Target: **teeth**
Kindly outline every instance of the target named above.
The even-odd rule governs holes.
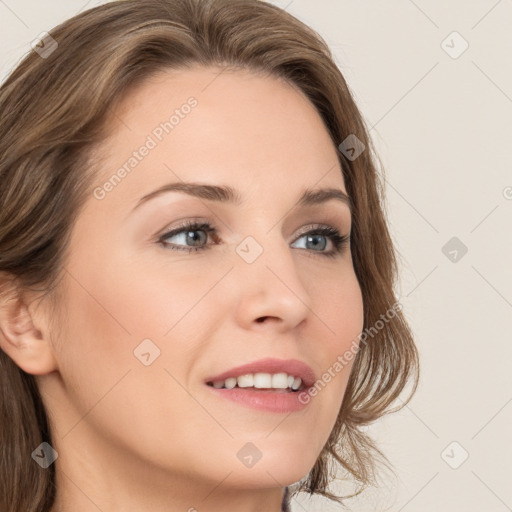
[[[254,374],[246,374],[242,375],[237,378],[233,377],[228,378],[224,381],[219,381],[213,382],[213,387],[218,389],[222,388],[231,389],[235,387],[246,388],[269,389],[283,389],[290,388],[294,391],[296,391],[301,387],[302,383],[301,379],[285,373],[278,373],[274,374],[266,373],[256,373]]]
[[[267,373],[258,373],[254,374],[254,387],[257,388],[271,388],[272,386],[272,375]]]
[[[288,375],[285,373],[280,373],[272,375],[272,385],[271,387],[280,389],[284,389],[288,387]]]
[[[254,379],[253,374],[247,374],[238,377],[237,380],[238,387],[253,387],[254,385]]]
[[[229,378],[227,379],[226,379],[224,384],[227,389],[231,389],[235,387],[237,383],[237,379],[235,378]]]

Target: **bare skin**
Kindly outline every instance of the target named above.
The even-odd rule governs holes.
[[[343,236],[351,232],[350,208],[338,199],[307,207],[293,207],[304,189],[330,187],[346,191],[335,147],[316,109],[300,92],[285,82],[250,72],[197,68],[162,73],[129,94],[118,108],[110,136],[102,146],[105,156],[97,185],[104,191],[89,198],[74,227],[61,292],[63,299],[58,331],[52,329],[46,308],[25,307],[16,313],[27,317],[18,333],[3,333],[2,347],[22,369],[35,375],[51,420],[56,461],[58,496],[52,512],[143,511],[159,512],[280,511],[283,487],[303,478],[311,470],[335,423],[351,368],[345,366],[303,410],[284,414],[260,411],[217,397],[205,383],[206,378],[245,363],[267,357],[299,359],[310,365],[318,378],[348,349],[363,327],[362,299],[348,243],[337,252],[330,236],[319,236],[315,247],[305,234],[319,227],[332,226]],[[134,208],[143,196],[166,184],[184,181],[231,186],[245,201],[239,205],[196,198],[177,191],[164,193]],[[215,234],[195,230],[197,244],[208,249],[186,252],[192,245],[185,232],[166,238],[167,248],[157,238],[188,220],[201,220],[216,228]],[[104,185],[152,135],[157,144],[108,193]],[[174,127],[158,141],[154,130],[192,96],[198,102]],[[159,348],[161,354],[147,367],[133,353],[145,338]],[[250,264],[235,249],[250,235],[264,251]],[[250,468],[241,463],[236,453],[249,441],[259,449],[263,457]]]

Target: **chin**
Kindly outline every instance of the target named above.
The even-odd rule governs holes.
[[[277,484],[280,486],[288,486],[304,478],[310,471],[316,462],[318,455],[313,453],[309,454],[302,449],[285,452],[281,450],[271,453],[262,453],[260,459],[256,461],[253,459],[245,468],[243,463],[236,464],[235,469],[229,478],[231,484],[247,488],[252,488],[273,487]]]
[[[303,479],[309,472],[311,468],[304,465],[299,468],[290,466],[270,469],[266,468],[262,468],[259,470],[254,469],[245,471],[238,469],[231,474],[228,479],[230,486],[243,489],[260,489],[278,487],[283,487],[291,485]]]

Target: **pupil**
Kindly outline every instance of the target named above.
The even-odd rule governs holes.
[[[316,239],[318,242],[318,238],[324,238],[323,235],[311,235],[309,236],[308,237],[308,243],[311,241]],[[313,247],[317,247],[319,245],[317,242],[313,242]],[[323,246],[320,242],[321,249],[324,249],[325,247],[325,240]]]
[[[199,229],[198,231],[189,231],[187,234],[187,235],[192,242],[193,242],[197,241],[198,237],[200,239],[202,237],[199,237],[194,236],[195,233],[199,233]]]

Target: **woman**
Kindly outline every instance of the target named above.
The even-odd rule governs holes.
[[[107,3],[72,18],[45,35],[0,88],[0,270],[1,460],[0,509],[12,511],[147,511],[287,510],[293,493],[304,491],[343,501],[329,486],[335,468],[343,471],[362,488],[372,482],[378,451],[363,429],[386,412],[410,379],[416,388],[418,365],[416,347],[393,291],[397,265],[381,202],[381,187],[363,120],[325,43],[315,32],[281,9],[257,0],[130,0]]]

